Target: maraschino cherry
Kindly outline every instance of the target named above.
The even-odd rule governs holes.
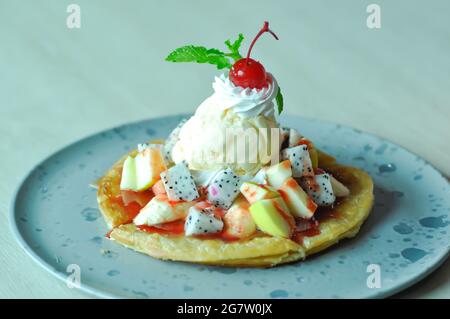
[[[274,38],[278,40],[277,35],[269,29],[269,23],[266,21],[261,29],[253,40],[249,48],[246,58],[243,58],[235,62],[231,69],[229,73],[229,77],[231,81],[234,85],[239,86],[245,88],[252,88],[261,89],[268,86],[267,75],[265,69],[261,63],[255,60],[250,58],[251,51],[254,45],[257,40],[263,33],[268,32],[274,36]]]

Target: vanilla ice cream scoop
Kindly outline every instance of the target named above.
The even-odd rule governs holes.
[[[275,117],[273,98],[277,95],[278,87],[272,75],[268,74],[270,79],[267,87],[259,90],[255,89],[237,87],[224,75],[216,77],[213,85],[214,94],[207,98],[198,108],[193,116],[180,129],[179,138],[172,150],[172,158],[175,163],[186,161],[190,169],[197,170],[213,171],[228,167],[241,174],[256,173],[260,168],[271,160],[272,152],[279,153],[279,126]]]

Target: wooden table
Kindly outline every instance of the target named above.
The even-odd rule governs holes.
[[[200,102],[212,92],[211,83],[216,72],[212,66],[167,63],[163,60],[170,50],[183,44],[194,43],[223,48],[223,41],[242,32],[252,37],[267,18],[281,39],[277,42],[265,35],[255,47],[253,53],[277,77],[285,96],[285,112],[346,124],[379,135],[399,144],[427,159],[446,175],[450,175],[450,154],[448,142],[450,135],[450,39],[449,1],[375,1],[381,6],[382,29],[369,29],[366,25],[366,7],[369,2],[355,1],[222,1],[216,7],[209,0],[193,1],[73,1],[81,6],[81,29],[68,29],[66,25],[66,1],[23,1],[3,0],[0,4],[0,166],[2,170],[0,182],[0,297],[56,297],[83,298],[89,296],[79,291],[71,289],[38,266],[21,250],[11,234],[8,221],[8,211],[13,192],[23,175],[44,157],[73,141],[100,130],[140,119],[193,111]],[[447,262],[435,273],[399,296],[433,298],[450,296],[450,263]]]

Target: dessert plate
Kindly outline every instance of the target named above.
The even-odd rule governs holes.
[[[129,124],[93,135],[70,145],[46,159],[30,172],[19,187],[13,199],[10,219],[13,230],[22,248],[42,266],[64,281],[74,269],[72,265],[80,266],[81,289],[101,297],[150,298],[374,298],[387,297],[419,281],[438,267],[449,255],[450,231],[450,187],[448,181],[423,159],[396,145],[385,140],[349,127],[293,116],[280,117],[281,125],[295,128],[312,140],[321,149],[337,158],[339,162],[364,169],[373,177],[375,184],[375,203],[373,211],[357,236],[304,261],[270,269],[226,268],[157,260],[124,248],[104,238],[108,230],[97,207],[96,190],[87,186],[102,175],[118,158],[138,144],[151,139],[165,138],[184,115],[165,117]]]

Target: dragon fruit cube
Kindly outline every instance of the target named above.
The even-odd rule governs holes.
[[[331,179],[330,175],[326,173],[321,173],[323,174],[318,174],[312,177],[308,177],[302,178],[301,183],[302,188],[306,191],[308,195],[312,197],[313,201],[320,206],[328,206],[333,205],[336,199],[331,183]]]
[[[204,208],[200,205],[195,205],[190,208],[184,227],[186,236],[198,235],[213,234],[222,231],[224,225],[222,220],[214,215],[215,207],[213,206]]]
[[[198,190],[195,184],[192,176],[187,166],[186,162],[181,162],[176,165],[161,173],[160,175],[164,185],[168,198],[173,201],[192,201],[199,198]]]
[[[228,209],[232,204],[235,199],[239,194],[239,190],[241,185],[241,178],[228,168],[216,174],[216,175],[212,181],[209,185],[207,191],[207,199],[215,205],[224,209]]]
[[[283,159],[289,159],[291,163],[293,177],[314,176],[314,173],[310,156],[308,150],[308,145],[299,145],[297,146],[288,148],[283,150],[281,155]]]

